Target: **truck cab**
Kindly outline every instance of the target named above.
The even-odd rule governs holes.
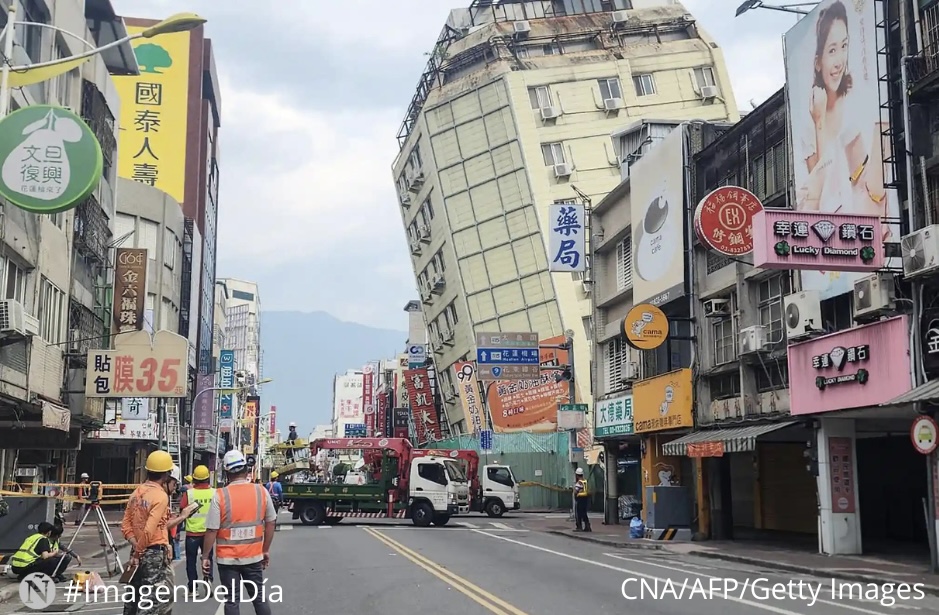
[[[508,510],[516,510],[520,509],[519,490],[519,485],[510,467],[505,465],[489,464],[484,466],[481,479],[481,496],[479,504],[481,511],[492,517],[500,517]]]
[[[417,526],[438,525],[445,525],[452,515],[469,513],[469,484],[461,466],[453,460],[445,457],[424,456],[413,458],[410,474],[409,505],[412,520]]]

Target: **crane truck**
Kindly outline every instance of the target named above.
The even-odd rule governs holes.
[[[399,438],[330,438],[314,440],[310,446],[310,460],[316,459],[321,450],[349,450],[362,452],[362,471],[321,483],[286,483],[283,488],[283,500],[288,503],[294,519],[298,519],[305,525],[335,524],[347,517],[396,518],[411,519],[415,526],[445,526],[453,515],[469,512],[469,486],[466,475],[458,462],[443,455],[415,455],[409,440]]]
[[[458,460],[464,464],[464,472],[468,478],[470,489],[470,510],[476,512],[484,512],[490,517],[502,517],[507,510],[518,510],[520,506],[518,482],[515,478],[510,466],[497,464],[484,464],[481,479],[479,472],[479,455],[475,450],[465,449],[444,450],[426,449],[414,449],[413,456],[440,456]]]

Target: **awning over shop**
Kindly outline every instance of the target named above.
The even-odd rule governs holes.
[[[797,424],[795,421],[722,429],[711,429],[693,432],[663,445],[663,454],[670,456],[683,456],[688,454],[688,445],[719,443],[723,445],[723,452],[730,453],[750,452],[755,450],[757,439],[765,434]]]
[[[882,403],[881,406],[896,406],[910,404],[920,402],[939,401],[939,380],[933,380],[917,387],[889,401]]]

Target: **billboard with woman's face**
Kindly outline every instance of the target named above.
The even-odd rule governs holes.
[[[881,112],[878,58],[876,38],[875,0],[822,0],[811,13],[800,20],[784,37],[787,99],[794,167],[795,209],[802,211],[859,215],[875,215],[896,222],[899,216],[899,203],[895,192],[884,188],[894,178],[885,176],[884,158],[892,144],[881,136],[888,123],[886,115]],[[803,289],[819,291],[823,300],[852,290],[854,281],[864,274],[837,272],[802,271]],[[899,228],[896,223],[884,227],[885,242],[899,242]]]

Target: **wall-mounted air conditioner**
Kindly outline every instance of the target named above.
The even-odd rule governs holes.
[[[613,111],[621,109],[624,107],[624,102],[622,98],[609,98],[604,100],[604,106],[606,111]]]
[[[723,318],[731,315],[730,312],[731,305],[729,299],[719,298],[704,300],[703,305],[704,315],[709,318]]]
[[[519,38],[526,37],[530,33],[531,29],[530,22],[523,20],[513,22],[513,31],[515,36]]]
[[[878,272],[864,277],[855,281],[853,294],[854,312],[855,319],[865,319],[878,317],[886,312],[894,311],[895,305],[895,281],[893,275]]]
[[[715,85],[708,85],[701,87],[700,92],[702,99],[709,100],[714,99],[718,97],[720,93],[719,88]]]
[[[555,177],[558,178],[569,177],[573,171],[573,166],[569,163],[561,163],[559,164],[555,164],[553,168]]]
[[[621,383],[627,384],[639,379],[639,363],[634,361],[627,361],[622,362],[621,371]]]
[[[541,107],[540,109],[540,113],[542,120],[549,120],[558,118],[561,114],[560,107],[552,105],[551,106]]]
[[[741,356],[764,352],[771,350],[771,344],[769,344],[767,337],[767,331],[765,325],[754,325],[740,330],[739,335],[739,353]]]
[[[422,249],[420,242],[415,239],[413,239],[409,242],[411,253],[415,255],[419,255],[421,253]]]
[[[822,331],[823,327],[819,295],[818,291],[804,291],[784,297],[784,317],[788,340],[792,341],[809,337]]]
[[[0,301],[0,333],[9,336],[26,336],[24,320],[25,312],[22,304],[17,301],[10,299]]]
[[[443,274],[438,273],[433,276],[432,282],[432,291],[441,291],[445,287],[446,283],[445,276],[444,278]]]
[[[451,345],[452,347],[455,337],[455,332],[451,329],[444,329],[441,333],[441,338],[444,344]]]
[[[418,229],[418,239],[425,243],[430,243],[431,238],[431,234],[430,227],[426,225],[421,225]]]
[[[628,22],[630,18],[629,13],[624,10],[612,11],[612,21],[614,25],[622,25]]]
[[[902,263],[905,276],[909,278],[927,275],[939,268],[939,225],[933,224],[920,229],[901,238]]]
[[[413,192],[418,192],[423,185],[425,180],[424,175],[422,170],[416,170],[409,175],[408,180],[408,185],[409,189]]]

